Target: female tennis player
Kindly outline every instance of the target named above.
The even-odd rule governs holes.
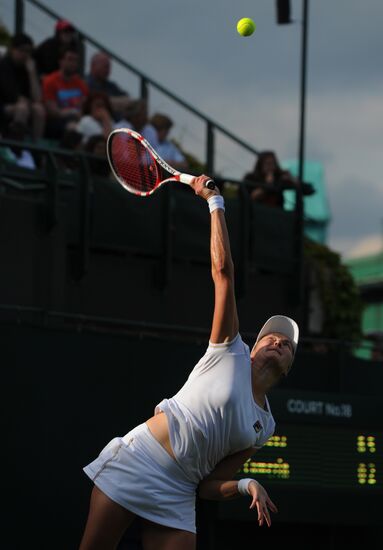
[[[214,500],[228,500],[245,494],[250,497],[250,508],[255,510],[259,525],[271,525],[270,511],[277,512],[276,507],[263,487],[253,479],[232,480],[245,461],[264,445],[274,431],[275,425],[266,394],[290,370],[298,342],[299,330],[294,320],[281,315],[273,316],[263,326],[251,351],[241,339],[234,290],[234,271],[224,213],[224,201],[217,188],[213,190],[206,188],[205,183],[209,178],[203,175],[195,178],[191,184],[196,194],[206,200],[211,214],[211,268],[215,289],[215,305],[209,345],[205,354],[193,369],[185,384],[174,396],[159,403],[155,410],[155,415],[123,436],[114,438],[84,470],[94,483],[87,522],[79,550],[111,550],[116,548],[124,533],[137,515],[142,519],[142,542],[144,550],[193,550],[196,544],[195,499],[198,490],[199,497]]]

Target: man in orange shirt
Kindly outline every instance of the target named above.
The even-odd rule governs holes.
[[[61,53],[59,63],[60,69],[46,76],[43,80],[43,97],[47,110],[48,115],[47,130],[47,137],[55,139],[59,139],[62,135],[65,129],[78,122],[82,114],[82,107],[84,100],[89,94],[88,86],[78,73],[80,60],[78,52],[73,47],[67,47]]]

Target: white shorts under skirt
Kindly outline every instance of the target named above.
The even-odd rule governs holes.
[[[188,480],[178,464],[152,435],[146,423],[142,423],[123,437],[117,437],[111,440],[101,452],[98,458],[82,469],[92,479],[96,486],[114,501],[139,516],[159,524],[196,533],[195,518],[195,507],[196,485]]]

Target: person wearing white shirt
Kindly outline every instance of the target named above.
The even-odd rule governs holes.
[[[195,503],[197,490],[200,498],[223,501],[247,495],[252,510],[256,511],[259,526],[271,524],[270,511],[276,512],[277,508],[262,485],[253,478],[234,479],[241,466],[261,448],[273,434],[275,424],[266,393],[287,375],[293,362],[299,338],[299,330],[295,321],[283,315],[273,315],[263,325],[251,350],[241,339],[234,288],[234,270],[224,213],[225,209],[224,200],[217,187],[213,191],[205,186],[210,177],[203,175],[193,179],[191,185],[196,194],[207,202],[211,220],[210,248],[211,252],[211,272],[215,289],[215,304],[209,343],[205,354],[194,367],[185,383],[176,394],[164,399],[156,406],[154,415],[121,437],[115,437],[104,447],[99,456],[83,469],[94,483],[91,498],[88,518],[79,550],[115,549],[125,531],[137,516],[141,518],[143,549],[194,550],[196,546]],[[160,368],[160,363],[154,355],[152,368]],[[198,297],[198,288],[187,289]]]
[[[153,126],[149,123],[148,116],[148,108],[147,101],[142,99],[138,99],[131,102],[125,110],[124,117],[113,125],[113,129],[126,128],[134,130],[143,136],[157,152],[159,144],[157,132]]]
[[[101,92],[92,92],[85,100],[82,111],[82,116],[77,124],[76,123],[75,129],[83,135],[83,144],[87,143],[90,137],[97,135],[102,135],[106,139],[112,130],[113,126],[112,110],[110,102],[107,95]]]
[[[151,125],[156,129],[159,144],[157,150],[158,154],[170,165],[181,172],[187,170],[188,166],[188,163],[185,157],[178,147],[171,141],[168,138],[169,133],[173,125],[173,121],[166,115],[159,113],[155,113],[150,120]]]

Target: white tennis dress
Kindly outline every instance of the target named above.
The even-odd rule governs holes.
[[[151,434],[145,423],[137,427],[123,437],[113,439],[101,453],[97,459],[83,469],[103,492],[126,508],[142,517],[163,525],[195,532],[195,494],[198,483],[212,471],[218,462],[228,455],[252,446],[258,448],[262,447],[274,432],[275,423],[266,397],[266,410],[255,403],[252,392],[250,355],[249,348],[238,334],[233,341],[222,344],[210,344],[205,354],[195,366],[183,387],[171,398],[162,400],[156,407],[156,413],[164,412],[168,417],[171,443],[176,460],[172,458]]]

